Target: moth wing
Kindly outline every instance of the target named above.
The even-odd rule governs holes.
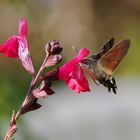
[[[98,52],[88,58],[99,60],[105,53],[106,53],[113,47],[114,43],[114,38],[112,38],[106,42],[101,49],[97,51]]]
[[[128,39],[126,40],[124,40],[118,44],[113,47],[98,60],[98,64],[103,68],[104,72],[108,74],[108,75],[112,75],[113,73],[113,72],[125,56],[127,53],[130,46],[130,40]]]
[[[83,60],[81,64],[89,65],[87,66],[81,65],[82,67],[93,80],[95,81],[97,78],[94,74],[94,69],[93,62],[91,61],[95,60],[99,61],[98,60],[106,53],[113,47],[114,42],[114,38],[112,38],[106,42],[101,49],[98,50],[97,53],[96,53],[93,55],[92,55],[89,57]],[[96,81],[95,83],[97,83]]]

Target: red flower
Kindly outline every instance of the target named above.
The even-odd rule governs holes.
[[[90,91],[88,82],[84,75],[84,73],[82,69],[78,64],[79,63],[89,54],[89,52],[86,48],[82,48],[84,49],[81,49],[77,55],[70,61],[65,64],[59,68],[59,72],[58,75],[59,79],[65,80],[65,81],[69,88],[70,88],[76,92],[78,93],[83,92]]]
[[[21,60],[22,64],[27,71],[31,74],[34,74],[34,69],[30,55],[28,44],[26,39],[27,31],[27,24],[26,20],[20,20],[19,23],[19,33],[18,37],[17,35],[11,36],[13,37],[8,38],[4,44],[0,44],[0,52],[4,54],[6,56],[12,58],[19,58]]]
[[[4,53],[5,56],[9,57],[14,58],[18,57],[18,41],[16,36],[14,36],[10,37],[8,40],[7,39],[5,43],[0,45],[0,52]]]

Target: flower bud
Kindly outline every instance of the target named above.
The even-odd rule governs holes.
[[[48,59],[45,64],[45,68],[46,67],[52,66],[57,64],[62,60],[62,56],[60,55],[50,55]]]
[[[55,41],[52,41],[46,44],[45,49],[46,53],[49,53],[50,55],[59,54],[61,53],[63,48],[61,48],[59,42],[54,40]]]

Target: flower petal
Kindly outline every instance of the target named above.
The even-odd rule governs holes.
[[[70,88],[76,92],[78,93],[83,92],[90,91],[89,85],[87,80],[84,75],[83,70],[82,71],[81,67],[75,67],[71,74],[70,75],[69,79],[66,81],[67,84],[69,88]]]
[[[26,40],[23,40],[19,39],[19,45],[18,52],[19,58],[21,61],[23,66],[30,74],[34,74],[35,71],[32,63],[31,57],[29,51],[27,46],[26,48],[26,42],[23,42]]]
[[[85,58],[89,53],[89,52],[86,48],[82,48],[76,56],[71,60],[59,68],[59,75],[58,75],[60,79],[65,79],[66,76],[70,74],[77,64]]]
[[[4,44],[0,45],[0,52],[4,53],[5,56],[9,57],[14,58],[18,57],[18,47],[19,43],[18,45],[18,40],[16,36],[13,36],[9,38],[9,40],[8,38]]]
[[[77,55],[78,56],[76,56],[79,62],[83,60],[83,58],[84,58],[89,54],[89,50],[86,48],[82,48]]]
[[[28,43],[26,38],[27,30],[27,24],[26,20],[23,20],[23,19],[19,21],[19,34],[18,39],[19,45],[18,52],[19,58],[21,61],[23,66],[30,74],[34,74],[35,72],[32,62],[31,56],[30,55]]]
[[[22,19],[20,20],[19,21],[19,35],[22,37],[27,35],[27,21],[23,19]]]

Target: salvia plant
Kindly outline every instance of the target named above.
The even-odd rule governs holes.
[[[58,41],[52,41],[46,44],[44,48],[45,52],[45,57],[38,71],[35,70],[30,53],[27,38],[27,32],[28,30],[27,25],[27,21],[24,19],[19,20],[19,21],[19,31],[18,35],[14,35],[10,37],[2,44],[0,44],[0,52],[7,57],[14,58],[20,61],[22,65],[25,69],[32,77],[32,79],[28,91],[24,100],[19,108],[18,112],[13,111],[8,129],[4,138],[4,140],[11,140],[13,136],[17,130],[17,121],[20,117],[26,113],[39,109],[42,106],[38,102],[38,98],[46,98],[51,95],[55,93],[52,88],[53,81],[60,80],[64,80],[67,86],[71,89],[77,93],[84,92],[90,92],[90,89],[88,81],[84,75],[84,71],[86,71],[94,81],[98,84],[102,84],[107,87],[110,92],[111,88],[115,94],[116,92],[116,84],[115,79],[111,76],[105,68],[100,66],[102,65],[110,68],[110,71],[116,69],[112,66],[116,67],[125,55],[130,45],[130,40],[125,40],[123,41],[112,49],[114,41],[114,38],[108,41],[99,52],[94,55],[87,57],[89,53],[89,50],[85,48],[80,49],[77,53],[75,57],[71,60],[63,65],[58,67],[58,66],[46,72],[46,68],[53,66],[59,63],[62,59],[61,53],[63,49],[60,45]],[[117,53],[113,55],[119,59],[110,62],[112,68],[109,67],[110,65],[104,62],[104,56],[110,58],[109,54],[113,54],[114,50]]]

